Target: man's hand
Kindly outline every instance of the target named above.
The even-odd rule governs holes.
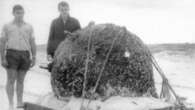
[[[66,30],[64,30],[64,34],[66,35],[69,34],[70,35],[72,33]]]
[[[70,32],[65,30],[64,33],[66,35],[75,36],[76,34]]]
[[[47,55],[47,60],[51,62],[52,60],[53,62],[53,59],[51,55]]]
[[[34,57],[32,57],[30,68],[31,66],[31,68],[35,66],[36,60],[36,58]]]
[[[8,65],[7,60],[4,58],[2,58],[1,65],[6,68]]]

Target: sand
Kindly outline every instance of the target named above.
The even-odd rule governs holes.
[[[195,104],[195,73],[195,54],[189,55],[184,55],[186,54],[172,52],[171,55],[169,51],[164,51],[154,55],[160,66],[165,73],[170,83],[173,87],[176,92],[179,96],[186,97],[187,99],[186,101],[190,103]],[[35,103],[49,93],[51,93],[50,78],[50,74],[45,70],[39,69],[39,65],[43,63],[47,63],[46,61],[46,57],[44,52],[38,52],[38,58],[37,65],[30,70],[27,75],[25,79],[24,96],[24,101],[29,102]],[[0,68],[0,104],[1,110],[7,110],[8,102],[7,97],[5,91],[6,75],[5,71],[1,66]],[[104,103],[104,107],[108,107],[107,109],[105,110],[114,110],[114,108],[121,106],[125,107],[129,107],[124,104],[130,100],[126,98],[122,99],[118,98],[113,98],[108,100],[108,102]],[[156,84],[157,90],[160,91],[160,87],[161,79],[157,72],[155,70],[154,76]],[[74,99],[69,104],[70,107],[74,107],[78,100]],[[109,104],[108,103],[115,104],[112,106],[108,106]]]

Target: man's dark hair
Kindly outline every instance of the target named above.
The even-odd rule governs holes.
[[[58,5],[58,9],[60,9],[61,5],[63,7],[65,7],[65,6],[69,8],[69,4],[65,1],[61,1]]]
[[[16,10],[24,10],[24,9],[21,5],[17,4],[18,5],[14,5],[13,8],[12,12],[14,13]]]

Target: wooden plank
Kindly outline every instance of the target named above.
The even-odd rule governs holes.
[[[161,108],[149,109],[150,110],[194,110],[194,108],[190,108],[189,106],[189,108],[185,107],[177,107],[171,106],[169,107]]]
[[[24,110],[55,110],[53,109],[39,105],[27,102],[25,102],[24,106]]]

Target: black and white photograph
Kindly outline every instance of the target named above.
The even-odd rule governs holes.
[[[195,110],[195,10],[195,0],[0,0],[0,100],[0,110]]]

